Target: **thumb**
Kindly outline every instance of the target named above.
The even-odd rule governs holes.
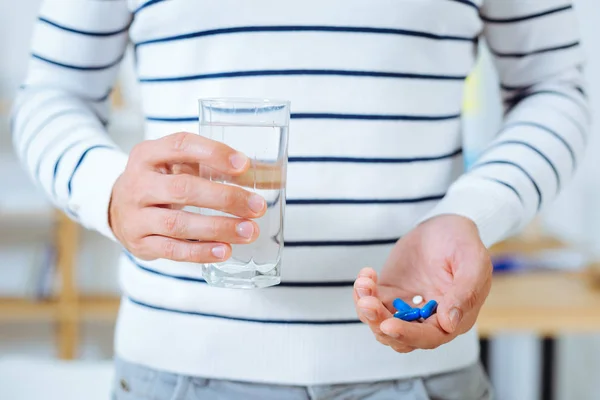
[[[471,265],[456,273],[451,287],[442,298],[438,307],[438,321],[443,330],[449,333],[460,333],[468,331],[475,322],[475,318],[469,318],[470,326],[460,326],[466,316],[474,311],[477,313],[481,307],[491,287],[491,268],[481,263],[475,265]]]
[[[454,333],[459,326],[465,314],[471,307],[470,300],[463,295],[454,287],[442,298],[437,311],[439,323],[442,329],[448,333]]]

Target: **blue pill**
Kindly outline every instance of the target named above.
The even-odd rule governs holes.
[[[417,320],[421,318],[420,311],[418,308],[413,308],[407,311],[400,311],[395,313],[394,316],[395,317],[405,321],[409,322]]]
[[[421,308],[420,313],[421,317],[425,319],[429,318],[432,315],[436,312],[438,304],[435,300],[431,300],[428,302]]]
[[[401,312],[408,311],[412,309],[412,307],[401,299],[400,298],[396,298],[393,302],[393,305],[395,309]]]

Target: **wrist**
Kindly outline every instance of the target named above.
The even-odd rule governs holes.
[[[438,204],[418,221],[419,224],[435,217],[446,216],[459,216],[474,223],[481,239],[485,246],[488,247],[507,237],[518,229],[525,222],[524,208],[517,197],[508,188],[487,180],[469,176],[461,178],[451,186],[446,195]]]

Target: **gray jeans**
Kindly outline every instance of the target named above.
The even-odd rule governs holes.
[[[492,389],[483,368],[479,363],[464,369],[443,374],[411,379],[351,384],[319,385],[306,387],[262,384],[191,377],[158,371],[116,359],[115,364],[114,400],[238,400],[357,400],[361,399],[380,400],[493,400]]]

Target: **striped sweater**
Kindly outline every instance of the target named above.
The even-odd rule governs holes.
[[[123,298],[116,334],[116,352],[121,358],[159,369],[205,377],[293,384],[351,382],[406,377],[447,371],[472,363],[479,356],[475,329],[436,350],[398,354],[378,343],[368,328],[357,320],[352,299],[352,282],[361,267],[381,267],[395,241],[423,219],[451,212],[474,220],[487,246],[520,229],[568,183],[583,154],[590,123],[582,67],[584,62],[576,21],[570,0],[306,0],[300,1],[242,0],[45,0],[35,29],[27,78],[16,100],[11,123],[16,152],[31,175],[55,204],[82,224],[115,240],[107,223],[107,209],[112,187],[129,157],[105,134],[109,118],[109,99],[125,49],[133,45],[148,140],[179,131],[198,132],[198,97],[253,97],[290,99],[292,106],[282,284],[271,289],[248,291],[219,289],[206,286],[197,265],[160,260],[145,263],[124,252],[119,264]],[[473,68],[480,39],[488,43],[501,81],[506,113],[501,131],[469,171],[464,172],[461,149],[461,103],[465,79]]]

